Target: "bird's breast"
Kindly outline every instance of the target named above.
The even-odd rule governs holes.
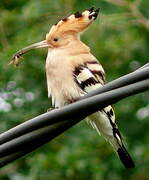
[[[60,107],[64,106],[64,105],[74,101],[80,97],[80,91],[75,82],[73,76],[73,72],[70,66],[68,59],[68,55],[65,54],[65,52],[62,52],[58,50],[52,50],[54,51],[49,51],[48,54],[46,61],[46,72],[47,80],[48,94],[49,98],[51,95],[52,99],[52,104],[56,106],[54,107]]]

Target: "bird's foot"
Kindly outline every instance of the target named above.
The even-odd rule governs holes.
[[[56,108],[49,108],[48,107],[47,112],[49,112],[53,110],[58,109]]]

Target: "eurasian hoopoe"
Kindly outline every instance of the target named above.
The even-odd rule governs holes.
[[[13,58],[12,63],[17,65],[19,63],[19,59],[23,54],[32,49],[48,47],[48,53],[46,61],[46,71],[48,92],[48,96],[52,98],[52,104],[57,108],[59,108],[75,101],[79,99],[79,97],[91,91],[104,85],[105,81],[105,73],[103,68],[96,58],[90,53],[90,48],[80,41],[80,33],[86,29],[97,17],[99,9],[95,10],[91,8],[92,9],[86,10],[82,13],[78,12],[70,16],[59,21],[57,24],[53,25],[49,32],[46,36],[46,40],[36,43],[21,50],[16,53]],[[88,117],[88,121],[97,132],[103,136],[113,146],[114,150],[118,153],[119,157],[126,168],[133,168],[134,164],[131,158],[123,144],[121,135],[115,122],[115,117],[114,112],[111,106],[108,106],[101,110]]]

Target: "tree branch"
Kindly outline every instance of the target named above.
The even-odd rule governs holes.
[[[137,22],[137,23],[142,25],[143,26],[147,29],[149,30],[149,21],[140,11],[138,7],[140,5],[141,1],[142,0],[137,0],[133,2],[129,2],[121,0],[104,0],[107,1],[109,3],[122,7],[126,8],[129,11],[130,15],[131,18],[135,18],[135,21],[133,22]]]

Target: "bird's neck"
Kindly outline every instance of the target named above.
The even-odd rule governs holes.
[[[74,40],[76,41],[69,42],[71,43],[67,46],[69,52],[71,55],[75,54],[75,55],[79,54],[83,54],[81,53],[85,54],[90,52],[90,48],[78,39]]]

